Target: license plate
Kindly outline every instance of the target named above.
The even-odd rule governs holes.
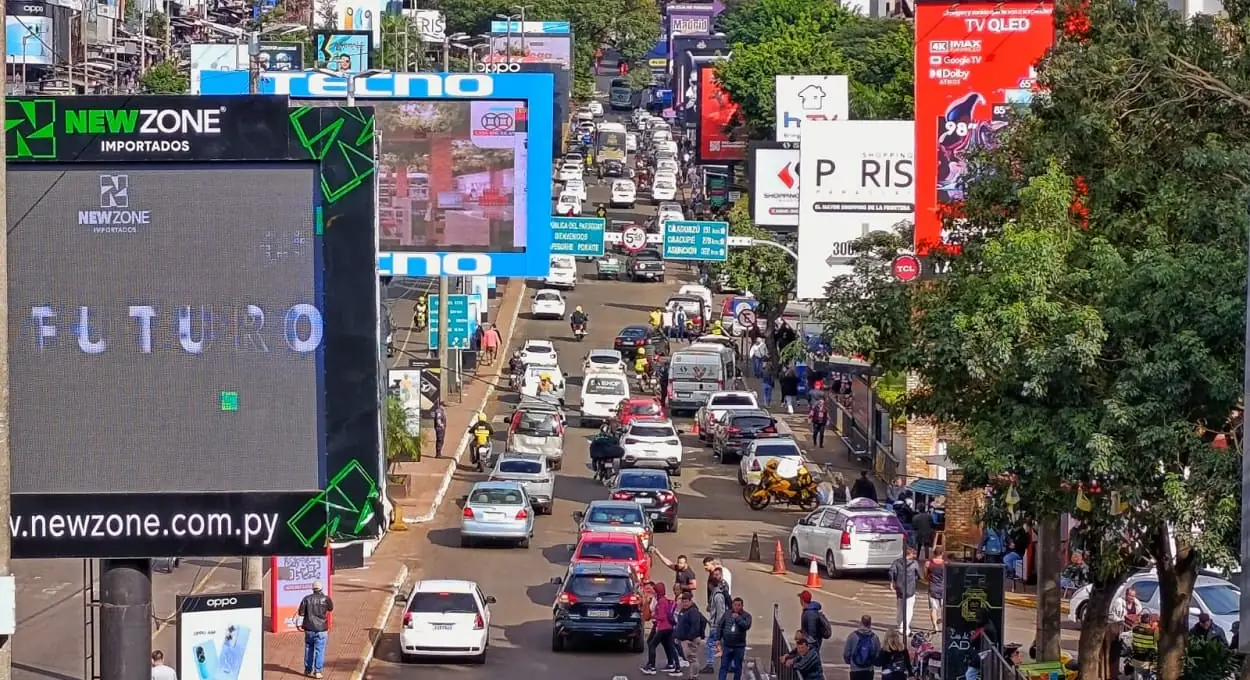
[[[635,500],[639,505],[649,506],[654,504],[654,499],[650,498],[642,498],[636,497]]]
[[[643,453],[652,455],[656,455],[659,453],[658,450],[654,449],[643,449]]]
[[[454,624],[432,624],[432,629],[436,631],[449,631],[454,628]]]
[[[607,609],[592,609],[588,611],[587,615],[592,618],[612,618],[614,614],[613,610]]]
[[[691,396],[691,393],[687,392],[678,392],[675,394],[679,397],[687,398]]]
[[[499,521],[503,520],[506,516],[502,513],[494,512],[485,512],[484,515],[484,519],[490,521]]]

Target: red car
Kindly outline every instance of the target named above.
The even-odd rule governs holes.
[[[608,563],[628,565],[637,572],[642,581],[648,580],[651,564],[651,560],[639,536],[634,534],[599,532],[592,531],[581,533],[571,561],[573,564],[584,563]]]
[[[668,417],[664,408],[657,399],[649,397],[637,397],[621,401],[611,421],[611,425],[616,432],[621,432],[632,423],[638,421],[657,421],[664,420]]]

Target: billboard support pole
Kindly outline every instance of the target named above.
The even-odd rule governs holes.
[[[126,680],[150,675],[152,644],[152,592],[151,561],[147,559],[102,559],[101,564],[100,587],[100,662],[101,680]]]
[[[445,405],[447,401],[450,380],[452,372],[449,360],[448,340],[449,322],[449,279],[447,275],[440,275],[439,280],[439,307],[438,312],[439,324],[437,342],[438,359],[442,376],[439,389],[439,401]]]
[[[0,512],[5,517],[11,516],[11,482],[9,412],[9,365],[8,336],[6,332],[0,340]],[[7,214],[0,210],[0,299],[8,300],[7,245]],[[11,533],[9,522],[0,522],[0,578],[10,579]],[[11,636],[3,634],[0,638],[0,680],[10,680],[12,667],[12,649]],[[0,137],[0,206],[7,202],[6,140]],[[3,304],[0,308],[0,324],[7,328],[8,318],[8,306]],[[0,37],[0,46],[7,50],[6,37]],[[4,122],[4,108],[0,106],[0,122]],[[7,17],[7,9],[2,10]]]

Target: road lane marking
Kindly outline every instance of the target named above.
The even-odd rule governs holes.
[[[192,584],[190,595],[200,591],[222,564],[223,560],[219,560]],[[153,632],[151,638],[154,643],[159,635],[171,624],[169,620],[161,620]],[[176,622],[178,613],[176,607],[171,619]]]

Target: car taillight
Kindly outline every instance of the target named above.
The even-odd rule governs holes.
[[[644,340],[637,340],[635,344],[637,345],[635,346],[641,347],[645,344]]]
[[[641,599],[639,595],[632,593],[625,595],[621,597],[620,602],[621,604],[630,605],[637,605],[641,604]]]
[[[521,509],[516,513],[515,519],[519,520],[523,520],[528,518],[528,511],[525,509]]]
[[[631,445],[640,444],[639,440],[631,438],[626,438],[624,442],[625,445]]]
[[[739,434],[742,432],[741,428],[734,426],[729,426],[726,431],[729,435]]]
[[[405,613],[403,620],[403,627],[411,627],[412,621],[412,613]]]
[[[631,495],[626,492],[621,492],[620,491],[612,493],[612,499],[620,501],[629,500],[631,499]]]
[[[577,598],[575,595],[568,593],[561,593],[559,597],[559,603],[563,605],[569,605],[577,603]]]
[[[775,426],[769,426],[760,430],[761,433],[772,434],[776,434],[777,430]]]
[[[752,472],[757,472],[761,471],[761,467],[758,460],[752,460],[750,468]]]
[[[484,620],[480,613],[475,616],[474,627],[473,625],[474,630],[480,630],[484,628]]]
[[[851,535],[854,527],[848,523],[847,527],[842,531],[840,538],[839,548],[843,550],[850,549],[851,545]]]
[[[472,509],[468,507],[465,507],[462,513],[463,517],[470,519],[474,518],[474,513]]]
[[[657,494],[659,500],[663,503],[669,503],[675,501],[675,495],[670,492],[664,491]]]

